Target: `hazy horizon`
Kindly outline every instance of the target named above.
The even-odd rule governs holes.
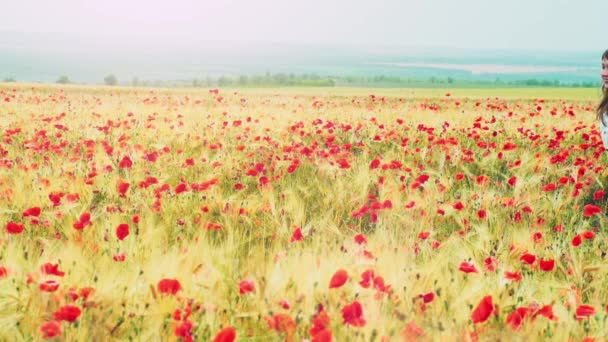
[[[121,47],[110,40],[85,39],[91,34],[58,34],[0,33],[0,78],[13,78],[20,81],[53,82],[61,75],[67,75],[73,82],[88,83],[101,83],[105,75],[114,73],[123,84],[136,77],[142,80],[162,80],[166,81],[225,76],[258,75],[269,72],[274,73],[317,74],[323,76],[353,76],[372,77],[381,75],[417,79],[426,79],[433,77],[469,80],[491,80],[497,78],[512,80],[533,78],[569,82],[591,82],[597,79],[598,51],[561,52],[451,48],[423,46],[385,46],[381,48],[354,44],[332,44],[292,42],[272,43],[249,42],[240,45],[229,42],[194,42],[169,48],[165,45],[155,45],[141,39]]]

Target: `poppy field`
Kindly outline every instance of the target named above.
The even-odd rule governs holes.
[[[166,89],[0,84],[0,339],[14,341],[47,340],[86,341],[487,341],[600,341],[608,338],[608,295],[606,257],[607,158],[594,114],[600,91],[593,89],[484,89],[480,90],[348,89]]]

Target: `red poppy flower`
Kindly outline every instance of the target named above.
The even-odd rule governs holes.
[[[43,324],[40,328],[41,333],[43,334],[43,338],[47,339],[54,338],[62,334],[61,326],[59,322],[55,321],[51,321]]]
[[[356,236],[355,234],[354,240],[356,243],[360,245],[365,244],[367,243],[367,239],[366,239],[365,235],[361,234],[357,234]]]
[[[6,224],[6,232],[10,234],[21,234],[25,228],[25,227],[23,224],[17,223],[11,221]]]
[[[459,269],[459,270],[465,273],[478,273],[478,271],[473,263],[472,263],[464,261],[460,264]]]
[[[124,262],[126,259],[126,255],[123,253],[118,253],[120,254],[116,254],[113,256],[113,260],[116,262]]]
[[[125,197],[126,194],[130,187],[130,183],[126,182],[122,180],[119,180],[117,183],[117,190],[120,196],[121,197]]]
[[[58,321],[65,321],[72,322],[76,321],[81,314],[81,311],[79,307],[71,305],[65,305],[61,307],[56,311],[54,313],[54,319]]]
[[[57,290],[60,284],[57,281],[53,280],[48,280],[39,284],[39,288],[41,291],[48,292],[53,292]]]
[[[86,299],[95,292],[95,289],[91,287],[82,287],[84,288],[80,288],[79,292],[80,296]]]
[[[582,238],[586,240],[591,239],[593,239],[595,237],[595,233],[589,229],[581,234]]]
[[[290,165],[289,166],[287,170],[289,174],[290,172],[290,174],[296,171],[299,166],[300,165],[295,163]]]
[[[597,312],[596,311],[594,307],[589,305],[581,305],[577,308],[576,313],[576,318],[577,320],[581,320],[593,315]]]
[[[323,333],[326,331],[329,332],[329,336],[331,337],[331,331],[329,330],[330,322],[330,318],[325,310],[321,309],[321,311],[316,314],[313,318],[312,322],[312,326],[309,330],[309,333],[313,340],[318,336],[317,341],[324,341],[321,337],[327,335]]]
[[[552,183],[550,183],[546,185],[541,189],[546,192],[550,192],[556,190],[557,188],[556,184]]]
[[[605,192],[601,190],[599,190],[594,192],[594,199],[595,201],[599,201],[603,199],[605,195]]]
[[[375,169],[379,167],[381,162],[379,161],[381,160],[375,159],[370,163],[370,164],[369,168],[371,169]]]
[[[602,212],[602,210],[600,207],[590,204],[588,204],[584,206],[584,216],[589,217],[593,216]]]
[[[333,275],[330,281],[329,288],[337,288],[341,287],[348,281],[349,277],[347,271],[343,269],[340,269]]]
[[[175,193],[178,194],[185,192],[188,190],[187,184],[183,183],[179,183],[175,188]]]
[[[536,256],[528,253],[526,253],[520,257],[520,261],[521,261],[529,265],[531,265],[535,262],[536,258]]]
[[[545,305],[534,314],[536,315],[540,315],[545,317],[548,319],[553,320],[557,320],[557,318],[554,314],[552,309],[552,305]]]
[[[427,182],[430,177],[429,175],[424,174],[419,176],[414,180],[417,182],[421,184],[423,184]]]
[[[332,342],[333,338],[331,330],[327,329],[325,329],[312,336],[311,342]]]
[[[369,288],[374,279],[374,271],[372,270],[367,270],[362,273],[361,278],[362,278],[360,282],[358,283],[364,288]]]
[[[459,211],[463,209],[464,209],[464,207],[463,203],[459,201],[460,202],[455,203],[453,206],[453,208]]]
[[[418,238],[421,240],[425,240],[428,239],[431,233],[427,231],[423,231],[425,232],[421,232],[418,234]]]
[[[386,292],[390,290],[390,286],[386,286],[385,283],[384,279],[382,276],[378,276],[374,278],[374,288],[382,292]]]
[[[49,275],[55,275],[60,277],[64,277],[65,273],[59,270],[59,265],[57,264],[46,263],[41,266],[41,269],[42,273]]]
[[[496,309],[493,303],[492,296],[484,296],[478,305],[473,311],[471,315],[471,320],[472,318],[473,323],[483,323],[494,313]]]
[[[498,263],[497,259],[496,259],[492,257],[487,257],[484,261],[486,271],[490,272],[494,272],[497,269]]]
[[[123,169],[127,169],[131,168],[133,164],[131,159],[127,156],[126,156],[120,161],[119,166],[119,168]]]
[[[269,184],[270,183],[270,179],[266,176],[263,176],[259,178],[259,182],[260,186],[264,187],[265,186]]]
[[[158,291],[162,294],[167,294],[174,295],[182,289],[181,285],[179,281],[175,279],[171,279],[165,278],[161,280],[160,280],[157,286]]]
[[[360,327],[365,326],[366,322],[363,316],[363,309],[359,301],[354,301],[354,302],[345,306],[342,310],[342,315],[344,322],[344,324],[351,325],[356,327]]]
[[[525,318],[532,312],[532,309],[525,307],[520,307],[513,311],[507,318],[506,323],[514,330],[518,331],[521,327]]]
[[[255,284],[253,280],[245,279],[247,280],[242,280],[239,285],[239,291],[241,295],[243,295],[250,292],[255,291]]]
[[[116,235],[118,239],[122,241],[123,240],[129,235],[129,225],[127,224],[120,224],[116,229]]]
[[[236,332],[234,328],[230,326],[224,328],[218,332],[213,341],[214,342],[232,342],[236,340]]]
[[[513,280],[517,282],[521,281],[523,278],[519,272],[515,272],[505,271],[504,276],[505,274],[505,278],[509,280]]]
[[[476,183],[480,184],[481,185],[486,184],[489,179],[490,178],[485,175],[481,175],[476,177]]]
[[[342,159],[337,160],[337,162],[339,165],[341,169],[347,169],[351,168],[351,166],[348,161],[344,158],[340,158]]]
[[[185,320],[176,326],[174,331],[175,335],[175,336],[180,337],[182,338],[184,342],[192,342],[193,340],[192,335],[193,323],[187,320]]]
[[[77,230],[81,230],[90,225],[91,225],[91,223],[90,219],[91,215],[89,212],[85,212],[80,216],[78,221],[73,224],[73,228]]]
[[[433,301],[435,297],[434,291],[433,293],[432,291],[425,294],[421,294],[420,293],[419,298],[422,298],[424,303],[429,303]]]
[[[300,227],[298,227],[292,234],[290,242],[301,241],[303,240],[303,236],[302,231]]]
[[[539,263],[541,270],[546,271],[551,271],[554,269],[555,265],[555,259],[545,260],[541,258],[539,261]]]
[[[571,244],[575,247],[578,247],[582,242],[582,236],[580,235],[576,235],[572,240]]]
[[[30,217],[28,216],[39,217],[41,212],[41,211],[40,207],[33,207],[26,209],[23,213],[23,217]]]
[[[382,208],[380,209],[388,209],[392,208],[392,202],[389,200],[384,200],[386,201],[382,202]]]
[[[159,157],[159,153],[155,151],[154,152],[146,153],[144,154],[143,159],[150,162],[155,162],[157,161]]]
[[[53,207],[56,207],[60,205],[62,197],[66,195],[65,194],[61,192],[54,192],[48,195],[48,196],[51,201],[52,203],[53,201]]]

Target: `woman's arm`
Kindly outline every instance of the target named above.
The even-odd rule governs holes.
[[[600,130],[601,136],[605,150],[608,151],[608,126],[605,126],[603,120],[600,120]],[[605,119],[607,124],[608,122],[608,118],[604,117],[604,121]]]

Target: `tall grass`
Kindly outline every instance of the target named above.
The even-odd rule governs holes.
[[[60,339],[80,341],[101,340],[179,340],[175,329],[185,321],[192,322],[191,338],[211,341],[222,328],[234,327],[239,341],[309,340],[312,322],[321,305],[331,318],[329,329],[335,341],[386,341],[409,339],[434,340],[581,340],[586,337],[606,338],[606,240],[605,197],[595,193],[606,188],[606,159],[593,117],[596,94],[582,89],[468,90],[446,91],[401,89],[220,89],[218,93],[191,89],[98,88],[16,85],[0,86],[0,148],[0,224],[23,223],[26,229],[20,234],[0,234],[0,264],[7,272],[0,280],[0,337],[13,341],[43,339],[40,326],[55,319],[54,312],[64,305],[77,305],[83,312],[74,323],[62,321]],[[508,316],[517,308],[550,305],[556,318],[526,316],[520,325],[508,324]],[[484,296],[491,295],[498,311],[482,323],[472,323],[472,313]],[[351,326],[341,310],[357,300],[363,307],[364,326]],[[288,315],[295,323],[295,331],[276,331],[266,319],[280,313]],[[556,263],[552,271],[544,271],[519,259],[525,252]],[[179,280],[182,289],[174,295],[162,294],[157,284],[164,278]],[[347,271],[350,279],[340,288],[329,289],[330,279],[339,268]],[[361,286],[362,274],[371,269],[386,285]],[[577,320],[575,310],[585,303],[597,309],[590,317]],[[79,231],[73,226],[83,212],[91,212],[91,225]],[[595,235],[576,248],[571,242],[575,235],[595,229]],[[58,264],[65,276],[48,275],[40,270],[44,263]],[[50,278],[61,283],[56,292],[42,292],[38,285]],[[130,233],[123,241],[116,239],[116,226],[129,223]],[[241,295],[238,288],[242,280],[252,280],[256,290]],[[39,220],[24,216],[23,211],[34,206],[42,208]],[[458,271],[463,260],[475,264],[478,273]],[[603,212],[585,217],[584,206],[597,205]],[[73,295],[88,286],[95,290],[88,298]],[[507,280],[505,271],[521,273],[522,281]],[[489,270],[483,265],[488,257],[496,259],[496,270]],[[131,184],[122,197],[116,187],[119,182]],[[55,208],[49,194],[65,193]],[[436,296],[426,305],[419,295],[431,292]],[[132,168],[119,167],[125,156],[132,160]],[[156,177],[158,184],[139,185],[149,177]],[[356,243],[355,235],[364,234],[367,243]],[[180,183],[187,185],[184,193],[176,190]],[[517,145],[513,150],[504,147],[507,142]],[[179,320],[173,317],[176,310],[183,312]],[[113,260],[124,252],[124,262]],[[293,238],[299,228],[303,239]],[[207,181],[206,189],[193,190]],[[379,167],[369,167],[377,158]]]

